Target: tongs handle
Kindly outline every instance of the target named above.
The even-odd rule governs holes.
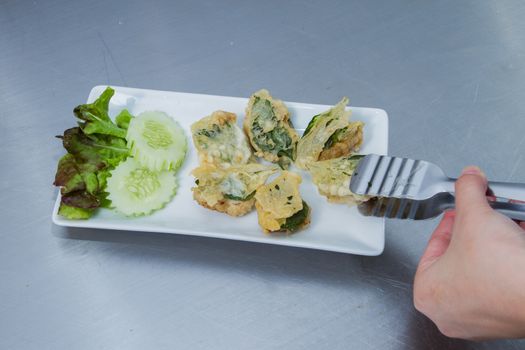
[[[490,193],[498,197],[503,197],[516,200],[525,201],[525,184],[521,183],[502,182],[488,181],[489,190],[493,193]]]
[[[525,202],[525,183],[500,182],[496,181],[488,181],[489,194],[498,197],[512,199]],[[448,178],[443,184],[442,191],[447,191],[453,193],[455,192],[454,185],[458,178]]]
[[[490,201],[489,203],[491,207],[495,210],[508,217],[515,220],[521,221],[525,221],[525,204],[506,202],[494,201]]]
[[[521,221],[525,221],[525,203],[516,203],[510,202],[506,199],[499,197],[497,200],[490,200],[488,201],[491,208],[508,217],[514,220]],[[454,209],[455,205],[453,197],[451,196],[449,201],[442,204],[442,209],[445,210],[450,209]]]

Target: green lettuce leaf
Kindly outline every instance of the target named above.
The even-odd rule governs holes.
[[[126,110],[121,111],[116,118],[116,124],[111,120],[108,114],[109,101],[115,92],[109,86],[94,103],[81,105],[75,108],[74,113],[81,121],[78,126],[65,130],[63,136],[56,136],[62,140],[63,146],[67,152],[59,161],[55,177],[54,185],[61,187],[61,202],[59,214],[70,219],[85,219],[90,217],[98,207],[110,207],[105,190],[110,171],[122,161],[126,159],[129,154],[125,138],[130,120],[134,117]]]
[[[89,170],[93,171],[102,169],[106,165],[115,166],[127,157],[130,151],[127,149],[125,139],[118,138],[105,135],[96,134],[92,135],[87,135],[82,132],[81,128],[75,127],[65,131],[63,136],[59,136],[63,141],[64,148],[77,159],[81,162],[93,166]]]
[[[61,201],[62,203],[72,207],[86,209],[97,209],[100,205],[100,200],[95,195],[91,194],[86,191],[77,191],[68,193],[62,195]]]
[[[76,208],[76,207],[69,206],[63,203],[61,203],[58,212],[58,214],[67,218],[72,219],[88,219],[93,213],[93,209]]]
[[[127,131],[130,122],[133,117],[129,112],[127,109],[124,109],[116,116],[115,121],[118,127],[126,130]]]
[[[96,133],[110,135],[121,138],[126,138],[127,129],[120,127],[111,120],[108,114],[109,102],[114,93],[112,88],[108,87],[100,96],[96,101],[90,104],[83,104],[74,108],[74,115],[80,120],[79,125],[84,133],[89,135]]]
[[[55,186],[60,186],[63,188],[60,190],[66,193],[85,189],[85,184],[76,163],[74,156],[68,153],[61,158],[58,165],[54,183]]]

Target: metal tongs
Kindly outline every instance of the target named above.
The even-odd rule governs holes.
[[[352,176],[349,189],[356,194],[374,197],[359,205],[358,209],[361,214],[368,216],[420,220],[428,219],[438,216],[445,210],[455,208],[454,185],[456,179],[447,177],[440,167],[430,162],[389,156],[370,154],[361,159]],[[525,204],[512,202],[516,201],[525,201],[525,183],[488,182],[489,194],[496,199],[488,201],[491,207],[512,219],[516,220],[525,221]]]

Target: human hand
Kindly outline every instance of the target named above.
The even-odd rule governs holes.
[[[456,210],[447,212],[431,236],[426,249],[419,263],[414,282],[414,304],[417,309],[431,319],[445,336],[468,339],[509,338],[525,337],[525,238],[524,223],[518,224],[489,207],[486,195],[487,181],[482,172],[477,167],[467,167],[456,183]]]

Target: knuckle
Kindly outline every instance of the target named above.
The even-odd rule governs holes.
[[[424,279],[416,277],[414,284],[413,299],[414,308],[432,319],[436,318],[440,314],[442,313],[443,308],[442,306],[447,304],[449,296],[445,289],[444,285],[434,276],[429,279]]]
[[[446,322],[437,322],[436,325],[440,332],[444,335],[450,338],[456,338],[460,337],[460,333],[457,331],[456,327],[454,327],[450,325]]]
[[[413,302],[415,309],[422,313],[426,314],[426,309],[427,301],[425,297],[419,292],[414,292],[413,298]]]
[[[434,288],[425,283],[421,283],[421,281],[416,280],[414,286],[413,299],[414,307],[423,314],[428,315],[432,313],[433,305],[435,303],[435,299],[433,296],[433,290]]]

